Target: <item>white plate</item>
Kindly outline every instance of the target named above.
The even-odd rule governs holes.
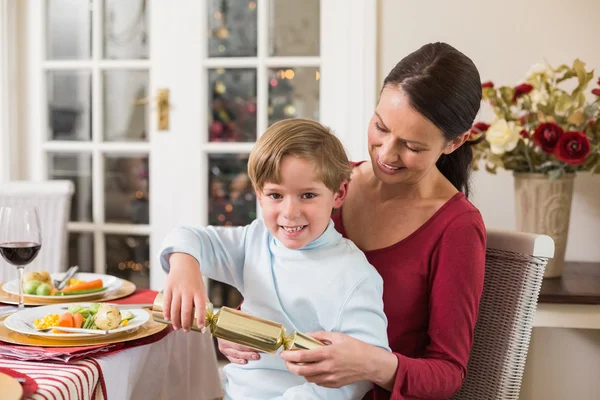
[[[60,315],[67,311],[67,307],[72,304],[78,304],[85,308],[89,307],[90,303],[64,303],[62,304],[41,306],[16,312],[8,317],[4,321],[4,325],[9,329],[20,334],[31,336],[44,337],[51,339],[68,340],[75,340],[83,338],[90,338],[107,337],[126,332],[131,332],[135,331],[149,320],[149,313],[143,309],[138,308],[126,309],[119,309],[120,312],[129,311],[134,314],[134,318],[129,321],[127,326],[111,330],[110,334],[67,333],[40,332],[27,326],[23,321],[27,322],[33,326],[33,322],[37,319],[42,319],[49,314],[56,314]],[[111,304],[109,303],[100,303],[103,304]]]
[[[89,281],[99,279],[103,280],[103,286],[106,287],[106,290],[94,293],[77,295],[63,296],[45,296],[25,294],[25,296],[34,299],[45,299],[54,298],[65,299],[67,298],[73,300],[88,298],[95,295],[100,296],[108,292],[118,289],[122,284],[122,280],[110,275],[93,273],[76,273],[74,279]],[[19,295],[18,284],[18,279],[17,279],[4,283],[2,289],[6,292],[17,296]],[[64,271],[63,273],[55,273],[51,274],[51,280],[60,280],[65,275]]]

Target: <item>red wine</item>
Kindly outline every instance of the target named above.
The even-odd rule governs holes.
[[[9,242],[7,243],[0,243],[0,255],[9,263],[16,266],[28,265],[37,255],[41,247],[41,244],[32,242]]]

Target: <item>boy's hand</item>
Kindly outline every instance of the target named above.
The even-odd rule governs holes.
[[[165,288],[163,292],[163,312],[166,320],[170,320],[176,330],[183,328],[184,332],[188,332],[193,322],[194,317],[197,321],[198,328],[203,329],[205,321],[206,303],[207,297],[205,288],[199,265],[195,258],[185,253],[172,253],[169,259],[170,269]],[[194,306],[196,315],[192,315]]]

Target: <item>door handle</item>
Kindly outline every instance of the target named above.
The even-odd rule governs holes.
[[[165,131],[169,129],[169,115],[170,111],[169,94],[170,94],[169,89],[163,88],[157,90],[156,100],[157,120],[158,127],[156,128],[160,131]],[[134,101],[134,105],[144,105],[148,103],[148,97],[139,98]]]

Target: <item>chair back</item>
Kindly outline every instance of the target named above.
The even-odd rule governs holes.
[[[54,181],[41,181],[37,182],[27,181],[16,181],[4,183],[0,183],[0,207],[7,206],[27,205],[36,207],[40,221],[42,238],[42,247],[36,259],[27,267],[27,271],[38,270],[45,270],[51,273],[65,271],[68,267],[68,245],[67,224],[69,219],[72,196],[74,192],[74,186],[72,182],[67,180],[58,180]],[[15,267],[9,264],[0,257],[0,281],[5,282],[18,277]]]
[[[484,285],[475,332],[474,340],[467,369],[467,375],[461,389],[453,398],[461,400],[518,400],[539,294],[546,264],[554,256],[554,242],[549,236],[526,233],[488,230]]]

